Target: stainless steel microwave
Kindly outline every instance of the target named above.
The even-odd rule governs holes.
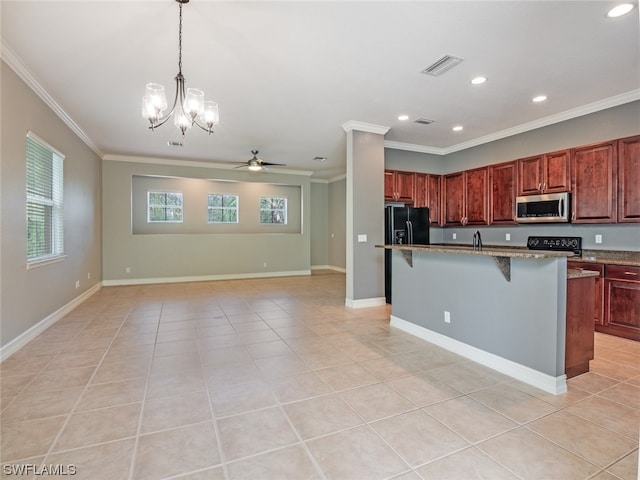
[[[570,221],[570,196],[569,192],[523,196],[516,197],[516,222],[521,223],[565,223]]]

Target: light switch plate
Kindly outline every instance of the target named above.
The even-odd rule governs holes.
[[[357,238],[359,243],[362,243],[367,242],[367,235],[365,234],[358,234]]]

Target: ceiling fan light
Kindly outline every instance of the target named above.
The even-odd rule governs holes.
[[[264,168],[260,165],[249,165],[248,168],[248,170],[253,171],[259,171],[263,169]]]

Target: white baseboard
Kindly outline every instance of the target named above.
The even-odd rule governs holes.
[[[375,298],[361,299],[355,300],[347,298],[345,300],[345,306],[349,308],[355,308],[353,309],[374,307],[383,306],[387,303],[385,297],[373,297]]]
[[[336,271],[342,273],[346,273],[346,268],[339,267],[328,265],[312,265],[310,270],[329,270]]]
[[[554,377],[472,346],[391,315],[390,325],[471,360],[492,369],[521,381],[552,394],[557,395],[567,392],[566,375]]]
[[[0,348],[0,362],[4,361],[23,347],[32,340],[67,314],[102,288],[102,283],[98,283],[62,307],[43,319],[23,333]]]
[[[304,276],[311,275],[311,270],[301,270],[298,271],[262,272],[242,274],[232,274],[210,275],[194,276],[172,277],[143,278],[129,279],[103,280],[103,286],[116,286],[137,285],[156,284],[175,283],[198,282],[206,281],[227,280],[262,278],[296,276]]]

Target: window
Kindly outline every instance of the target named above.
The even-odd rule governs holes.
[[[181,223],[183,220],[183,194],[178,192],[157,192],[149,191],[147,194],[147,222],[152,223]]]
[[[26,154],[26,186],[27,260],[28,264],[40,262],[64,256],[63,241],[64,237],[63,224],[63,164],[64,156],[29,131],[27,135]]]
[[[260,224],[280,224],[287,225],[287,198],[269,197],[260,197]]]
[[[238,223],[238,195],[216,194],[208,194],[208,223]]]

